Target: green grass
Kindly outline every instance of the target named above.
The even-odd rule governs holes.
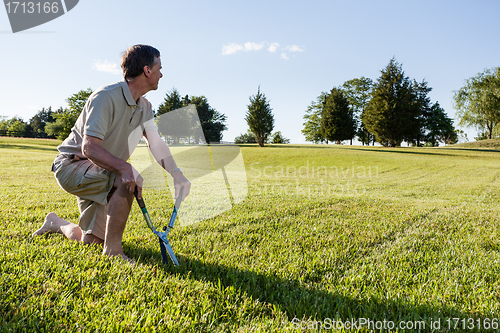
[[[249,196],[234,209],[207,221],[172,230],[170,238],[181,265],[177,267],[162,265],[157,242],[145,224],[138,207],[134,204],[123,241],[125,252],[140,263],[134,266],[103,257],[99,248],[68,241],[58,234],[32,239],[30,234],[39,227],[47,213],[53,211],[73,223],[79,218],[76,200],[59,188],[49,168],[56,153],[57,141],[0,138],[0,318],[0,331],[86,332],[295,332],[299,322],[305,328],[319,327],[318,321],[361,319],[400,322],[424,321],[428,333],[431,323],[440,320],[442,332],[456,324],[451,318],[460,318],[457,331],[475,331],[461,328],[472,317],[477,332],[478,323],[500,317],[500,240],[499,205],[500,183],[499,152],[489,149],[455,147],[439,148],[401,148],[295,145],[265,147],[246,146],[242,149],[248,176]],[[157,193],[145,191],[148,208],[156,225],[163,223],[170,213],[171,202]],[[363,327],[360,332],[371,331]]]

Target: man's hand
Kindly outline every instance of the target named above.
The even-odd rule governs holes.
[[[178,196],[181,188],[184,187],[183,192],[182,201],[185,201],[184,200],[190,192],[190,190],[191,184],[183,174],[179,171],[175,171],[171,174],[172,176],[174,181],[175,195],[174,199],[176,199]]]
[[[134,193],[136,185],[138,189],[138,199],[142,198],[142,193],[143,179],[137,171],[133,167],[133,166],[125,161],[114,156],[102,147],[102,140],[98,138],[86,135],[85,135],[83,140],[82,149],[82,154],[95,164],[104,169],[113,172],[117,174],[117,177],[121,177],[122,182],[130,193]]]
[[[134,193],[136,186],[137,188],[137,194],[138,192],[137,198],[141,200],[142,196],[143,178],[135,168],[131,165],[127,163],[126,167],[119,171],[122,179],[122,181],[125,186],[130,193]]]

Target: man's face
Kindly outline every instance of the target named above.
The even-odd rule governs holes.
[[[154,64],[151,69],[150,78],[149,78],[151,82],[152,88],[152,90],[157,90],[159,81],[163,76],[161,72],[162,67],[161,64],[161,59],[155,56],[155,60]]]

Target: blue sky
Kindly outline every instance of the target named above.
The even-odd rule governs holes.
[[[227,116],[228,131],[224,132],[223,140],[230,141],[248,129],[244,118],[250,96],[256,93],[259,85],[270,101],[275,117],[275,131],[280,131],[294,143],[305,143],[301,133],[305,109],[320,93],[340,85],[347,80],[363,76],[376,80],[393,55],[401,65],[407,76],[418,81],[425,79],[434,90],[429,94],[433,102],[438,101],[452,119],[456,117],[452,102],[453,91],[459,89],[466,79],[488,68],[500,66],[500,46],[498,42],[500,1],[439,1],[393,1],[387,0],[355,1],[220,1],[80,0],[77,6],[65,15],[45,24],[20,33],[12,34],[6,11],[0,10],[0,37],[2,44],[0,55],[0,92],[2,99],[0,115],[11,117],[16,115],[28,120],[43,107],[67,107],[66,98],[82,89],[98,87],[121,80],[119,69],[120,54],[129,46],[136,44],[151,44],[161,51],[164,76],[157,90],[146,95],[156,109],[168,91],[175,87],[183,95],[205,95],[212,107]],[[471,140],[476,133],[471,128],[468,132]]]

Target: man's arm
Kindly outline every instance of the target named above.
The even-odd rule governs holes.
[[[182,201],[189,194],[190,190],[191,184],[183,174],[180,170],[174,171],[178,168],[171,154],[170,150],[168,146],[160,137],[156,130],[153,130],[144,132],[144,137],[146,138],[149,148],[157,163],[161,165],[165,170],[171,174],[174,180],[175,194],[175,199],[179,194],[180,187],[184,187]]]
[[[142,188],[143,182],[142,178],[136,170],[132,166],[132,165],[123,160],[116,157],[110,153],[104,148],[102,146],[102,140],[96,137],[85,135],[83,139],[82,148],[82,154],[92,162],[98,166],[104,169],[118,174],[129,192],[133,193],[136,186],[138,190],[138,197],[141,198]]]

